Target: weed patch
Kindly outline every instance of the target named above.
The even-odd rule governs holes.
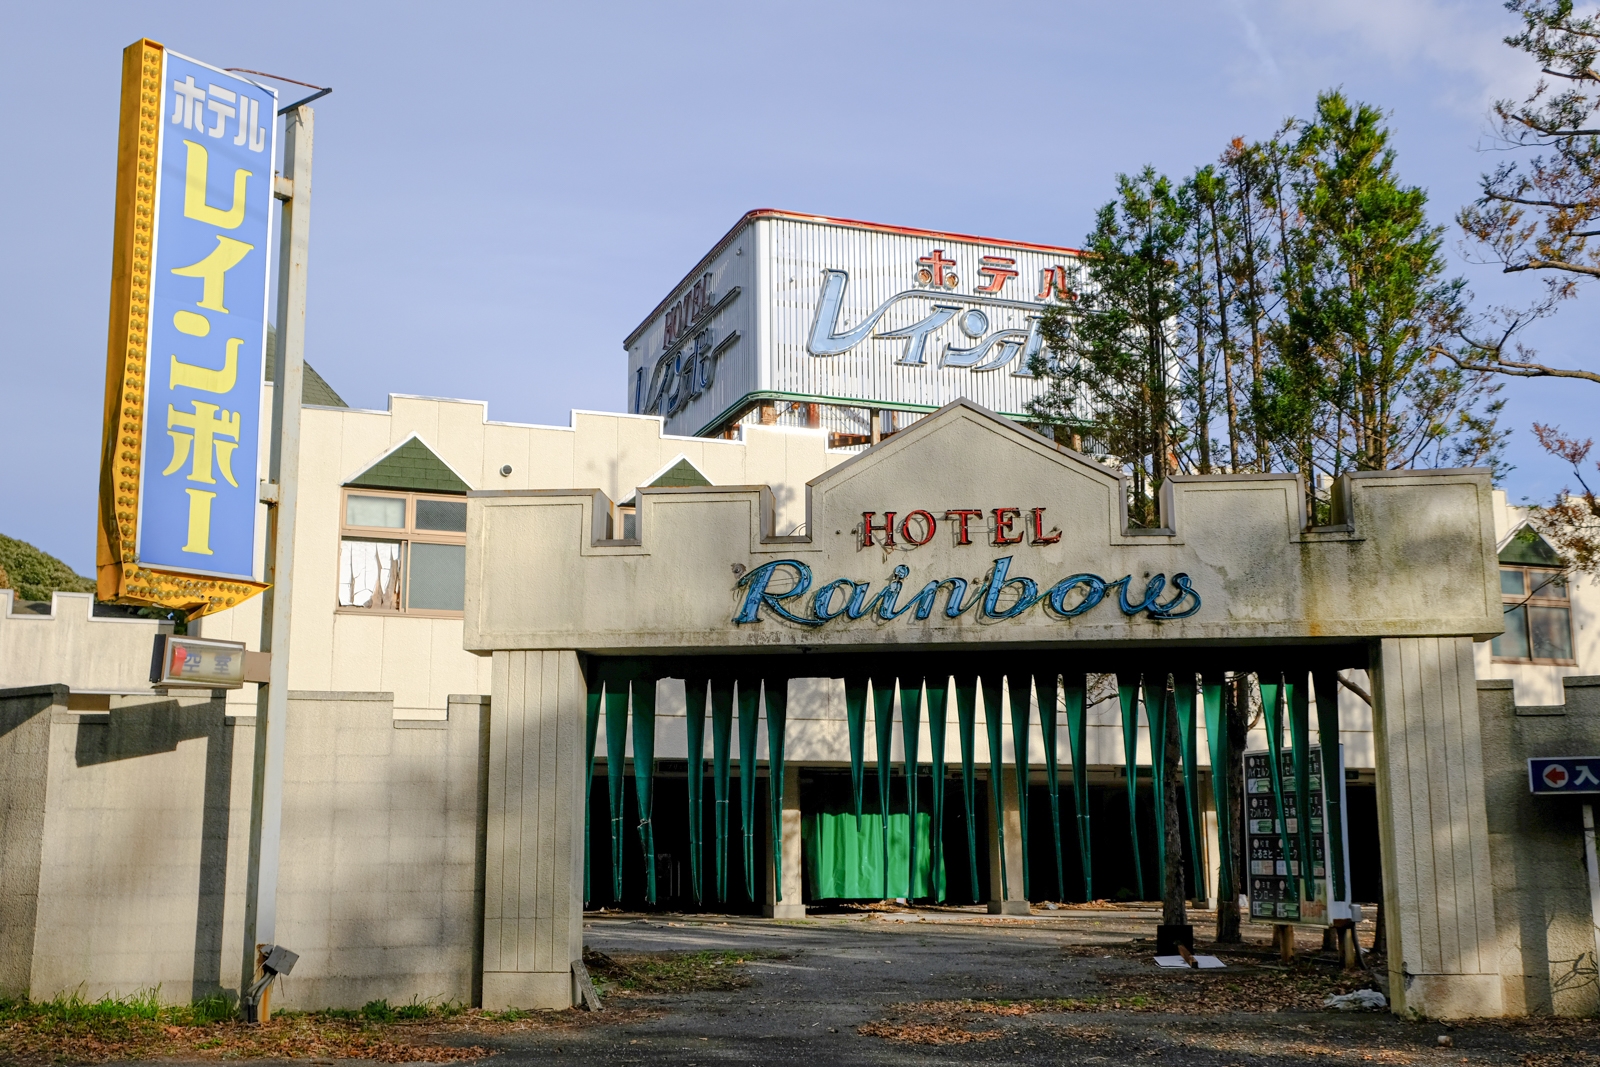
[[[754,960],[791,958],[787,953],[749,950],[745,951],[716,951],[647,953],[610,956],[604,953],[588,951],[584,955],[585,965],[603,996],[638,996],[733,990],[749,984],[750,978],[739,966]]]

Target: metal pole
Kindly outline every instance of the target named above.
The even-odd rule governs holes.
[[[300,435],[313,129],[313,109],[302,105],[287,113],[283,171],[274,192],[283,203],[279,245],[279,266],[271,444],[267,483],[261,487],[261,499],[269,505],[264,579],[269,585],[262,602],[261,651],[272,653],[269,682],[258,689],[245,924],[244,989],[260,976],[258,946],[274,943],[281,825]],[[261,996],[256,1019],[264,1022],[269,1013],[270,984]]]
[[[1591,902],[1591,914],[1597,962],[1600,962],[1600,862],[1597,862],[1595,823],[1592,803],[1585,802],[1582,806],[1586,862]]]

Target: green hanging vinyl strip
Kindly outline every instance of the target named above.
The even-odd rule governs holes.
[[[926,694],[931,766],[931,820],[930,835],[931,871],[943,872],[943,851],[944,801],[946,778],[945,740],[949,674],[940,676],[937,672],[926,680]],[[942,903],[945,898],[945,880],[942,876],[935,879],[935,901]]]
[[[1195,710],[1196,677],[1192,671],[1179,671],[1173,675],[1173,694],[1182,760],[1184,792],[1184,815],[1189,837],[1189,857],[1196,899],[1204,898],[1206,889],[1205,873],[1201,864],[1201,839],[1199,835],[1197,811],[1198,804],[1197,729]]]
[[[1030,673],[1015,670],[1008,677],[1014,753],[1014,771],[1017,787],[1024,898],[1031,898],[1031,888],[1029,856],[1029,815],[1028,810],[1030,759],[1031,708],[1032,697]]]
[[[1137,759],[1138,737],[1137,730],[1138,676],[1117,672],[1117,682],[1124,750],[1130,839],[1139,900],[1147,899],[1144,880],[1137,819]]]
[[[1085,901],[1094,900],[1088,794],[1088,777],[1086,753],[1087,678],[1082,674],[1073,674],[1070,678],[1063,675],[1063,695],[1072,763],[1075,810]]]
[[[920,731],[922,712],[922,677],[918,675],[903,675],[898,680],[900,692],[900,706],[909,824],[913,827],[917,826],[918,806]],[[915,889],[918,857],[916,833],[910,835],[908,855],[909,883]]]
[[[724,675],[714,677],[711,684],[711,696],[713,739],[713,787],[715,810],[715,838],[714,849],[717,899],[724,904],[727,900],[727,857],[729,838],[729,814],[731,786],[731,748],[734,690],[733,677]]]
[[[1281,758],[1283,711],[1283,695],[1282,675],[1278,674],[1275,680],[1265,680],[1266,676],[1258,676],[1263,712],[1263,718],[1268,740],[1269,776],[1274,802],[1274,810],[1282,855],[1292,890],[1298,900],[1299,882],[1295,864],[1290,862],[1291,851],[1287,828]]]
[[[584,797],[584,904],[588,904],[592,898],[591,873],[591,801],[598,726],[604,684],[600,678],[597,660],[590,659],[585,675],[586,691],[585,746],[586,755]]]
[[[1042,674],[1035,672],[1034,679],[1045,759],[1057,878],[1058,895],[1065,900],[1064,870],[1059,799],[1059,769],[1057,753],[1057,676],[1052,673]]]
[[[623,870],[624,836],[622,827],[625,807],[625,776],[624,765],[626,756],[629,697],[629,684],[625,672],[618,667],[611,667],[605,674],[605,701],[608,799],[610,816],[610,839],[612,871],[612,902],[620,902],[623,891]]]
[[[1332,899],[1343,902],[1347,899],[1345,872],[1346,867],[1339,751],[1340,737],[1338,674],[1334,669],[1319,669],[1313,672],[1313,682],[1317,705],[1318,737],[1321,750],[1322,777],[1325,799],[1324,815],[1329,844],[1328,860],[1331,865],[1333,888]]]
[[[893,705],[895,690],[895,682],[893,675],[872,677],[872,691],[875,729],[877,786],[880,816],[886,822],[889,817],[891,804],[892,734]],[[883,899],[888,899],[888,864],[889,848],[888,835],[884,834],[882,840]]]
[[[645,864],[647,901],[653,906],[657,900],[657,863],[654,837],[653,810],[656,682],[653,677],[645,676],[632,679],[633,763],[639,823],[637,828]]]
[[[757,786],[757,748],[760,702],[760,678],[739,677],[737,687],[740,749],[739,754],[742,844],[747,900],[755,901],[755,869],[754,836],[756,821],[755,809]]]
[[[981,898],[976,849],[975,722],[976,718],[977,680],[975,673],[956,674],[954,680],[956,689],[958,720],[958,739],[960,750],[972,899],[976,903]]]
[[[1220,672],[1207,672],[1202,675],[1201,688],[1210,759],[1213,800],[1217,813],[1217,831],[1219,856],[1217,897],[1219,901],[1232,901],[1238,897],[1233,868],[1231,801],[1229,790],[1229,771],[1235,754],[1231,751],[1223,709],[1224,678]]]
[[[983,693],[986,736],[989,750],[991,809],[991,831],[994,835],[992,847],[997,847],[1000,861],[1001,889],[1000,900],[1010,900],[1004,829],[1002,724],[1003,708],[1002,697],[1004,676],[996,671],[981,676],[980,682]],[[991,897],[995,890],[991,885]]]
[[[1165,748],[1170,719],[1172,715],[1172,697],[1167,688],[1167,675],[1146,673],[1143,677],[1143,699],[1148,726],[1154,800],[1154,810],[1157,845],[1157,899],[1164,898],[1168,858],[1167,845],[1167,814],[1165,800],[1166,771]]]
[[[1292,763],[1296,794],[1296,831],[1303,899],[1309,901],[1314,900],[1316,883],[1309,800],[1310,796],[1309,721],[1309,694],[1307,672],[1300,670],[1288,674],[1285,686],[1290,730]]]
[[[781,903],[783,879],[782,870],[785,740],[788,678],[784,676],[767,675],[764,681],[764,698],[767,726],[769,776],[769,807],[773,863],[774,899]]]
[[[696,905],[702,904],[702,851],[704,760],[704,737],[708,679],[703,676],[690,676],[685,679],[685,695],[687,750],[687,783],[691,886]]]
[[[844,678],[852,784],[855,812],[859,831],[861,830],[864,798],[864,737],[865,713],[868,696],[868,678],[857,675]]]

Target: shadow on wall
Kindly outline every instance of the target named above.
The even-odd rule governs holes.
[[[198,875],[198,903],[195,919],[194,966],[191,998],[198,998],[220,992],[232,784],[234,731],[226,725],[225,700],[214,696],[209,702],[185,705],[171,699],[158,699],[142,704],[122,706],[113,714],[81,720],[74,753],[76,765],[81,768],[174,751],[181,742],[202,739],[206,741],[201,845]]]

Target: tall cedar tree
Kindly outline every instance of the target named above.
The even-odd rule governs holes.
[[[1173,454],[1178,398],[1173,377],[1174,348],[1168,327],[1186,308],[1177,265],[1185,242],[1190,239],[1191,218],[1171,181],[1147,166],[1137,177],[1117,176],[1117,198],[1097,211],[1096,224],[1086,242],[1088,281],[1071,313],[1065,305],[1047,308],[1041,327],[1047,349],[1056,357],[1035,369],[1045,371],[1046,391],[1030,406],[1034,414],[1050,424],[1090,420],[1102,449],[1121,458],[1131,475],[1130,521],[1137,525],[1154,525],[1157,519],[1156,499],[1162,482],[1177,464]]]

